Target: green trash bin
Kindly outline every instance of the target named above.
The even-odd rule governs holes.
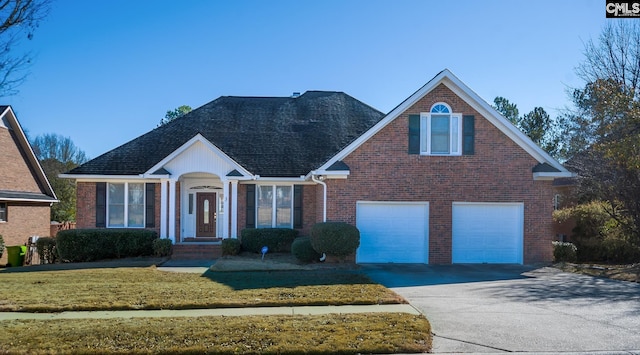
[[[7,266],[23,266],[24,258],[26,254],[27,246],[8,246],[6,247],[8,262]]]

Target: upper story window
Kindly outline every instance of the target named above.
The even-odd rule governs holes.
[[[7,220],[7,204],[5,203],[0,203],[0,222],[6,222]]]
[[[450,107],[447,104],[439,102],[432,106],[430,112],[420,114],[420,153],[427,155],[461,155],[462,149],[462,131],[461,129],[462,115],[457,113],[453,113]]]
[[[107,227],[118,227],[141,228],[145,226],[145,187],[144,183],[107,183]]]

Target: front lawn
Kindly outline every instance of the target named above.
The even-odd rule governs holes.
[[[404,303],[403,299],[391,291],[361,275],[349,272],[328,270],[311,271],[235,272],[208,272],[202,275],[161,271],[153,267],[142,268],[88,269],[56,271],[22,272],[0,272],[0,311],[51,312],[88,310],[177,309],[268,306],[334,305],[361,304],[381,304]]]
[[[377,313],[373,314],[333,314],[317,316],[261,316],[237,317],[158,318],[57,320],[42,321],[38,320],[6,321],[0,323],[0,353],[21,354],[53,353],[58,354],[78,353],[163,354],[235,354],[276,353],[282,354],[317,353],[395,353],[428,352],[431,347],[430,325],[424,317],[398,313]]]
[[[400,313],[370,313],[366,314],[338,314],[282,316],[278,315],[265,316],[79,319],[43,320],[14,320],[0,321],[0,354],[68,354],[72,353],[181,354],[223,353],[232,354],[277,353],[283,354],[312,353],[397,353],[428,352],[431,348],[431,329],[426,317]],[[175,309],[260,306],[292,306],[403,303],[403,298],[357,273],[331,270],[309,271],[237,272],[208,272],[202,275],[161,271],[153,267],[141,268],[111,268],[50,271],[0,272],[0,311],[51,312],[75,310]]]

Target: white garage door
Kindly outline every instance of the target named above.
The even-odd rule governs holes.
[[[452,235],[452,263],[523,263],[523,234],[524,208],[522,203],[454,203],[452,219],[453,228]]]
[[[427,202],[357,202],[356,224],[361,236],[360,246],[356,252],[356,263],[428,263],[428,220],[429,206]]]

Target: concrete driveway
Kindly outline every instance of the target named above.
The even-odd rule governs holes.
[[[549,267],[537,268],[515,265],[418,265],[370,264],[362,266],[362,270],[374,280],[388,287],[405,298],[430,320],[434,336],[433,351],[437,353],[564,352],[593,352],[604,351],[640,354],[640,284],[604,279],[567,273]]]

